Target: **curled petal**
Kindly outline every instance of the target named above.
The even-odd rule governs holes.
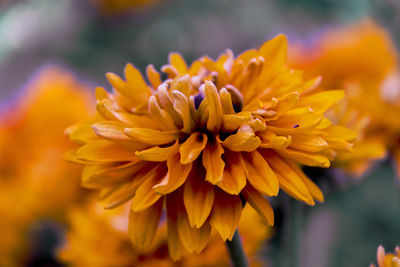
[[[161,131],[143,128],[125,128],[124,132],[134,140],[141,143],[151,145],[161,145],[171,143],[176,141],[179,136],[179,132],[177,131]]]
[[[64,133],[67,135],[70,140],[78,144],[84,144],[92,140],[98,139],[97,138],[97,137],[93,130],[91,126],[97,121],[89,121],[87,122],[79,123],[71,126],[66,129]]]
[[[223,87],[220,91],[220,98],[222,107],[224,114],[234,114],[235,112],[232,102],[232,98],[230,93],[224,88]]]
[[[187,98],[190,97],[190,96],[192,92],[192,86],[191,79],[189,75],[182,75],[184,76],[177,77],[172,81],[171,86],[171,90],[174,91],[174,90],[179,91],[184,94]]]
[[[192,167],[192,163],[184,165],[181,164],[179,154],[176,154],[168,159],[167,163],[168,171],[160,183],[155,184],[153,188],[157,193],[162,194],[168,194],[174,191],[180,187],[185,182]]]
[[[137,157],[143,160],[147,161],[162,162],[166,161],[171,157],[177,153],[179,149],[179,144],[177,140],[174,145],[166,147],[158,147],[158,146],[148,149],[140,151],[136,151],[135,154]]]
[[[249,112],[241,112],[243,113],[235,114],[227,114],[223,115],[222,120],[222,128],[226,131],[233,131],[237,130],[240,126],[250,121],[251,119],[251,113]]]
[[[260,138],[256,136],[250,126],[245,125],[240,128],[236,134],[231,135],[228,137],[223,141],[222,142],[223,146],[224,146],[232,151],[239,152],[243,151],[248,152],[254,151],[255,150],[260,146],[261,142]]]
[[[109,121],[101,121],[92,125],[92,128],[96,135],[97,135],[105,139],[113,141],[127,141],[132,140],[124,133],[124,129],[127,125],[119,122]]]
[[[224,152],[224,150],[220,143],[215,140],[211,141],[213,142],[208,142],[203,152],[202,159],[202,163],[206,170],[206,181],[211,182],[209,183],[215,184],[219,183],[222,179],[222,175],[224,168],[225,164],[221,157]]]
[[[208,111],[209,109],[209,115],[207,123],[207,129],[210,131],[217,131],[220,129],[222,121],[222,108],[219,96],[217,89],[213,83],[209,81],[206,81],[204,85],[204,89],[205,97],[207,101]]]
[[[287,148],[292,142],[292,138],[291,136],[285,137],[287,136],[277,136],[274,132],[270,131],[267,130],[260,134],[260,139],[261,137],[262,142],[260,146],[262,148],[269,148],[278,150]]]
[[[225,161],[229,164],[226,164],[223,174],[223,180],[217,185],[226,192],[230,194],[237,195],[239,194],[246,184],[246,174],[244,168],[244,163],[242,157],[240,153],[229,152],[225,154]]]
[[[171,92],[174,98],[174,103],[173,105],[175,110],[181,117],[183,124],[183,126],[182,131],[187,133],[191,132],[194,126],[194,122],[191,116],[190,106],[188,98],[181,92],[176,90]]]
[[[162,109],[161,108],[158,104],[156,99],[154,95],[149,98],[149,111],[153,120],[155,120],[156,123],[160,125],[162,129],[167,130],[175,130],[177,129],[172,118],[169,113]]]
[[[194,132],[183,144],[180,145],[179,149],[181,157],[180,162],[181,160],[181,164],[187,164],[192,162],[197,159],[205,147],[208,139],[206,134],[198,132]]]

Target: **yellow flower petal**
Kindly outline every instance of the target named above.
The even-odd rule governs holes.
[[[293,197],[300,200],[305,202],[310,205],[314,205],[315,203],[311,195],[302,180],[292,169],[285,161],[278,156],[271,153],[267,155],[268,161],[271,167],[274,171],[278,178],[279,183],[283,190]]]
[[[106,89],[105,89],[102,87],[96,87],[95,90],[95,94],[96,100],[108,99],[109,95],[109,94]]]
[[[169,113],[162,109],[161,108],[158,104],[155,96],[151,96],[149,99],[149,111],[154,122],[152,123],[156,123],[159,124],[162,129],[165,130],[177,130],[176,126],[175,126],[173,118],[171,117]]]
[[[155,203],[161,196],[160,194],[156,193],[153,187],[160,182],[160,181],[165,174],[165,167],[160,164],[147,174],[146,178],[142,184],[138,187],[134,196],[131,203],[131,210],[135,212],[139,212],[144,210]]]
[[[325,91],[313,94],[308,96],[302,97],[300,104],[302,106],[307,106],[311,107],[314,111],[320,112],[322,113],[326,111],[341,99],[345,96],[344,91],[342,90],[328,90],[330,91]]]
[[[195,132],[182,144],[180,145],[179,150],[181,156],[180,160],[181,164],[187,164],[192,162],[197,159],[205,147],[208,139],[206,134],[199,132]]]
[[[162,162],[166,161],[171,157],[177,153],[179,148],[179,144],[177,140],[174,145],[166,147],[158,147],[158,146],[148,149],[140,151],[136,151],[135,154],[137,157],[143,160],[147,161]]]
[[[304,152],[288,148],[287,149],[276,151],[280,154],[285,157],[287,157],[295,160],[305,165],[319,167],[327,168],[330,166],[330,162],[328,158],[322,155],[314,153]]]
[[[136,95],[136,98],[143,94],[147,96],[149,96],[151,93],[140,71],[131,64],[127,64],[125,67],[124,72],[126,81],[135,89],[133,93]],[[144,98],[147,100],[148,97]]]
[[[154,67],[151,63],[150,65],[147,66],[146,71],[147,76],[153,88],[154,89],[155,89],[162,83],[161,79],[160,74]]]
[[[249,153],[242,153],[244,161],[245,170],[246,172],[247,178],[251,185],[264,194],[271,196],[277,196],[279,189],[279,183],[277,178],[268,163],[260,153],[256,151]]]
[[[82,175],[82,186],[89,188],[100,188],[106,186],[115,185],[120,183],[127,182],[133,178],[136,173],[143,169],[148,172],[149,168],[145,168],[147,163],[138,159],[135,161],[123,164],[114,163],[112,164],[90,165],[85,166]]]
[[[234,233],[238,226],[240,219],[242,211],[242,202],[239,196],[227,194],[222,191],[218,190],[216,194],[212,211],[210,219],[210,224],[220,235],[223,241],[227,240],[232,240]]]
[[[97,137],[91,127],[94,122],[95,124],[95,121],[87,121],[89,122],[84,122],[73,125],[67,128],[64,133],[67,135],[70,140],[78,144],[84,144],[92,140],[97,139]]]
[[[232,151],[239,152],[243,151],[248,152],[254,151],[255,150],[260,146],[261,142],[260,138],[256,136],[250,126],[246,127],[250,130],[240,131],[240,130],[235,134],[229,136],[223,141],[222,142],[223,146],[231,150]],[[244,128],[243,126],[240,128]]]
[[[188,72],[187,64],[186,63],[180,54],[176,53],[170,53],[169,56],[169,62],[180,74],[184,74]]]
[[[159,200],[145,210],[140,212],[135,212],[131,210],[129,216],[129,220],[128,231],[130,238],[135,245],[140,248],[143,249],[149,248],[152,244],[156,233],[159,221],[161,216],[163,205],[163,199],[159,199]]]
[[[258,82],[265,85],[269,83],[273,79],[277,72],[281,70],[286,63],[287,51],[287,40],[286,35],[280,34],[262,45],[259,50],[259,55],[261,55],[268,64],[264,64],[263,69],[260,75],[261,81]]]
[[[273,226],[274,224],[274,213],[272,208],[268,200],[264,198],[262,194],[252,186],[251,185],[247,185],[244,189],[243,191],[243,195],[246,200],[260,215],[264,220],[264,221]]]
[[[184,94],[187,98],[190,97],[190,96],[192,92],[192,86],[191,79],[189,75],[185,75],[177,77],[172,81],[171,85],[171,89],[172,91],[176,90],[179,91]]]
[[[230,194],[237,195],[239,194],[246,184],[247,179],[246,178],[246,174],[243,166],[244,162],[240,153],[229,152],[224,154],[225,160],[228,164],[226,164],[223,174],[223,180],[217,185],[226,192]]]
[[[93,141],[86,144],[81,147],[76,151],[76,155],[79,159],[97,162],[123,162],[134,161],[136,157],[133,151],[117,143],[109,141],[103,140]]]
[[[297,134],[292,136],[292,141],[290,147],[294,149],[299,150],[306,152],[319,152],[323,150],[328,147],[328,143],[321,137],[315,135],[304,133],[300,134]]]
[[[237,130],[240,126],[250,121],[251,119],[251,113],[249,112],[242,112],[238,114],[227,114],[223,115],[222,120],[222,127],[224,131],[233,131]]]
[[[303,182],[311,194],[313,198],[320,202],[324,202],[324,196],[322,192],[319,188],[311,179],[307,177],[296,163],[291,161],[285,161],[300,178]]]
[[[207,123],[207,129],[212,132],[217,131],[220,129],[222,122],[222,108],[219,96],[217,89],[213,83],[209,81],[206,81],[204,85],[204,89],[205,99],[207,100],[207,104],[209,112],[209,115]]]
[[[99,197],[103,204],[105,209],[112,209],[121,205],[125,203],[134,197],[136,191],[146,179],[154,174],[149,165],[143,166],[139,164],[142,168],[135,174],[131,177],[131,181],[123,184],[112,187],[106,187],[106,189],[111,188],[108,190],[102,191],[100,197]]]
[[[227,88],[222,88],[219,93],[220,94],[220,98],[221,104],[223,111],[224,114],[234,114],[235,112],[232,103],[232,97],[230,93],[225,89]]]
[[[210,141],[212,142],[208,142],[203,152],[202,159],[202,163],[206,171],[206,181],[210,182],[211,184],[215,184],[219,183],[222,179],[222,175],[224,168],[225,164],[221,157],[221,155],[225,152],[220,143],[215,140]]]
[[[142,128],[125,128],[125,133],[129,136],[134,140],[141,143],[151,145],[162,145],[171,143],[176,141],[179,136],[179,132],[177,131],[159,131],[150,129]]]
[[[109,121],[100,121],[92,125],[92,128],[96,135],[105,139],[112,141],[127,141],[132,140],[124,133],[124,129],[127,125],[119,122]]]
[[[181,202],[180,195],[176,192],[171,193],[173,194],[168,194],[166,197],[167,221],[167,238],[170,257],[175,261],[179,260],[182,256],[184,252],[184,248],[181,241],[179,237],[177,226],[177,212],[176,208]]]
[[[184,189],[184,193],[183,198],[190,225],[190,226],[198,228],[202,226],[208,217],[211,211],[214,201],[214,189],[212,184],[205,182],[202,178],[203,173],[201,168],[194,168],[185,184]]]
[[[181,164],[179,154],[176,154],[168,159],[167,163],[168,171],[162,180],[153,187],[156,192],[163,195],[168,194],[174,191],[178,188],[185,182],[192,167],[192,163],[184,165]]]
[[[144,128],[148,128],[153,129],[159,126],[154,123],[149,116],[142,116],[121,112],[115,111],[112,105],[112,102],[108,99],[103,99],[97,102],[97,112],[105,119],[115,121],[119,121],[126,124],[130,125],[131,127]]]
[[[173,105],[175,110],[181,117],[183,124],[183,126],[182,131],[186,133],[191,133],[193,129],[194,125],[194,122],[191,116],[190,106],[188,98],[181,92],[176,90],[172,92],[174,104]]]
[[[187,249],[189,253],[197,252],[197,253],[201,251],[207,244],[210,237],[211,231],[211,226],[207,223],[203,224],[200,228],[196,228],[191,226],[184,210],[179,210],[177,216],[177,227],[179,236],[183,246]]]
[[[273,132],[268,130],[263,132],[260,135],[262,142],[260,145],[261,148],[271,148],[276,150],[283,149],[287,148],[292,142],[292,138],[291,136],[285,137],[287,136],[278,136]]]
[[[174,102],[170,94],[168,87],[169,86],[165,84],[161,84],[157,90],[159,100],[162,108],[170,114],[174,121],[175,125],[179,128],[183,127],[183,124],[182,115],[178,113],[174,106]]]

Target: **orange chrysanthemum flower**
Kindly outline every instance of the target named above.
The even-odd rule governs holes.
[[[356,131],[359,134],[352,153],[342,152],[337,156],[336,161],[337,166],[344,167],[346,171],[358,175],[363,174],[375,160],[385,157],[388,140],[394,140],[382,132],[382,128],[394,132],[399,130],[398,124],[393,118],[389,116],[387,104],[383,100],[383,95],[387,95],[400,90],[392,87],[400,86],[393,77],[393,72],[397,64],[397,54],[393,44],[387,32],[371,21],[363,21],[353,26],[328,32],[314,44],[309,47],[305,46],[295,46],[289,58],[290,66],[305,70],[305,77],[312,77],[317,74],[322,75],[321,91],[334,88],[340,88],[346,91],[347,97],[329,113],[328,117],[339,124],[344,125]],[[390,123],[383,125],[382,121],[387,121],[389,117]]]
[[[344,95],[342,91],[333,91],[313,94],[311,90],[318,85],[319,78],[303,81],[301,72],[286,67],[287,40],[282,34],[261,46],[259,50],[250,50],[235,58],[229,50],[214,61],[207,57],[193,63],[189,69],[179,54],[171,53],[170,64],[161,68],[169,77],[162,83],[159,73],[151,65],[146,69],[150,85],[146,84],[140,72],[129,63],[125,69],[126,82],[110,72],[106,75],[114,90],[111,94],[101,88],[96,89],[98,120],[71,127],[67,131],[71,139],[83,144],[78,150],[69,153],[68,159],[86,165],[81,182],[86,186],[99,189],[106,208],[112,208],[131,200],[130,233],[135,244],[146,247],[150,244],[155,234],[165,201],[166,205],[170,254],[175,260],[181,256],[185,247],[190,252],[199,252],[206,246],[212,228],[218,232],[223,240],[231,239],[240,220],[243,202],[248,202],[268,223],[273,224],[273,210],[264,196],[276,196],[280,188],[295,198],[313,206],[316,200],[323,201],[323,194],[315,184],[304,175],[298,163],[313,166],[328,167],[337,150],[350,150],[352,146],[349,142],[355,138],[354,133],[346,128],[332,125],[322,114]]]
[[[127,209],[124,207],[116,212],[106,212],[97,205],[93,205],[87,209],[74,209],[69,212],[71,228],[67,233],[67,238],[66,242],[57,255],[63,262],[71,264],[75,266],[95,266],[99,267],[118,266],[163,266],[167,267],[182,266],[192,267],[221,266],[230,266],[230,259],[225,247],[215,232],[212,234],[211,239],[207,247],[199,254],[185,254],[179,262],[172,261],[168,256],[165,222],[162,224],[161,233],[149,249],[145,251],[140,251],[134,247],[130,241],[126,228],[128,224]],[[261,266],[256,254],[265,240],[269,237],[271,229],[267,227],[255,211],[248,206],[242,210],[244,211],[239,226],[246,252],[246,254],[249,258],[251,266]]]
[[[43,70],[30,82],[26,85],[26,89],[19,94],[17,99],[5,104],[0,120],[0,232],[1,239],[0,246],[0,266],[22,266],[28,255],[28,247],[27,233],[34,222],[44,218],[62,219],[66,208],[82,199],[84,192],[79,186],[80,180],[73,177],[80,174],[83,168],[67,162],[63,159],[65,151],[74,147],[63,135],[63,129],[83,116],[87,118],[91,115],[87,107],[92,102],[87,88],[76,81],[69,72],[51,67]]]
[[[397,246],[395,249],[395,253],[390,253],[386,254],[385,251],[385,250],[381,244],[378,248],[377,253],[377,259],[378,267],[400,267],[400,247]],[[376,267],[376,265],[375,264],[371,264],[370,267]]]

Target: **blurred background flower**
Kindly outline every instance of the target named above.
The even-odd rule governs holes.
[[[217,233],[213,232],[209,245],[199,254],[186,254],[177,262],[171,260],[168,254],[166,231],[166,223],[162,222],[162,227],[155,241],[151,247],[144,251],[133,246],[127,234],[129,204],[112,211],[105,211],[102,206],[93,202],[87,207],[77,207],[67,212],[72,227],[67,233],[67,239],[65,244],[59,251],[59,258],[64,262],[78,266],[164,266],[168,267],[179,266],[197,267],[230,266],[230,260],[224,244],[220,239]],[[266,227],[260,216],[248,205],[244,210],[239,226],[242,236],[244,247],[251,266],[262,266],[262,258],[259,254],[265,242],[272,235],[272,228]]]
[[[9,102],[37,69],[49,63],[55,63],[66,66],[82,79],[91,81],[90,89],[93,93],[93,84],[106,86],[105,72],[121,70],[127,62],[132,62],[143,72],[147,64],[152,63],[159,69],[170,51],[181,52],[188,62],[205,54],[215,58],[220,51],[230,48],[237,53],[260,44],[281,32],[287,35],[290,43],[296,46],[300,43],[302,48],[313,49],[320,39],[335,33],[331,42],[340,45],[346,39],[356,42],[365,31],[356,29],[366,17],[372,22],[372,28],[383,42],[379,49],[374,44],[365,49],[373,63],[362,61],[363,66],[370,64],[370,75],[376,75],[376,71],[387,73],[385,66],[395,66],[392,73],[384,78],[365,77],[382,83],[379,88],[381,96],[369,106],[375,121],[381,121],[390,126],[391,134],[377,135],[379,141],[372,143],[382,147],[382,139],[385,147],[392,155],[398,155],[398,111],[396,107],[399,95],[397,59],[390,59],[393,51],[390,46],[398,49],[400,42],[400,3],[396,0],[375,1],[371,0],[339,1],[323,0],[281,0],[217,1],[173,0],[152,2],[136,8],[131,6],[123,10],[104,11],[102,1],[58,0],[37,0],[13,1],[0,1],[0,102]],[[301,232],[300,266],[365,266],[376,261],[376,249],[379,244],[391,249],[398,243],[400,216],[400,194],[393,167],[378,149],[372,154],[365,154],[373,160],[364,167],[354,167],[341,163],[348,170],[360,173],[367,169],[363,179],[351,180],[339,170],[328,173],[318,169],[306,169],[307,173],[319,184],[326,196],[324,205],[318,205],[311,210],[305,208],[305,222]],[[19,182],[0,188],[0,196],[3,201],[0,208],[1,218],[11,218],[6,220],[0,220],[1,238],[0,251],[5,251],[7,258],[27,262],[32,260],[32,253],[55,264],[54,257],[50,254],[61,241],[63,227],[45,220],[37,220],[26,210],[37,209],[28,194],[23,194]],[[262,250],[263,263],[267,260],[270,266],[282,266],[286,265],[285,228],[286,206],[283,194],[281,199],[272,203],[276,208],[275,221],[275,235]],[[23,153],[8,152],[11,148],[7,146],[4,166],[13,165],[14,158],[23,157]],[[19,147],[11,151],[28,151],[14,139],[9,142]],[[360,85],[340,78],[340,81],[359,89]],[[3,112],[12,110],[12,105],[1,105]],[[353,125],[365,132],[364,123]],[[354,46],[355,55],[365,51]],[[47,124],[60,123],[53,117]],[[386,50],[386,56],[373,57]],[[0,261],[0,265],[10,266],[9,262]],[[353,52],[346,52],[349,58],[353,58]],[[6,140],[1,132],[0,143]],[[49,200],[43,206],[53,206]],[[353,25],[350,30],[344,30],[348,25]],[[15,247],[26,247],[14,251]],[[28,243],[35,238],[36,243]]]
[[[89,108],[93,100],[85,84],[79,83],[71,73],[56,67],[46,67],[38,71],[18,94],[11,100],[3,105],[0,120],[0,201],[0,235],[2,239],[0,247],[0,265],[9,266],[14,266],[27,264],[39,255],[33,255],[40,243],[40,234],[35,238],[36,232],[35,227],[40,227],[40,221],[56,226],[65,222],[65,209],[77,202],[84,202],[87,192],[80,188],[80,177],[81,168],[65,161],[64,156],[65,150],[72,147],[63,134],[63,130],[81,116],[88,117],[91,113]]]

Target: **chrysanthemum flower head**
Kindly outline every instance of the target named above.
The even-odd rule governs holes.
[[[384,247],[381,245],[380,245],[377,250],[377,259],[378,267],[400,267],[400,247],[397,246],[394,253],[387,253],[386,255]],[[376,265],[375,264],[371,264],[370,267],[376,267]]]
[[[230,50],[224,53],[215,61],[207,57],[203,57],[188,67],[182,57],[175,53],[170,54],[169,63],[161,69],[169,78],[162,82],[159,74],[151,64],[147,69],[148,85],[137,69],[128,63],[125,69],[125,80],[109,72],[107,77],[114,90],[111,94],[101,88],[97,89],[97,109],[99,117],[97,121],[74,126],[66,131],[72,139],[84,145],[68,154],[69,159],[86,165],[82,179],[83,185],[101,190],[101,196],[106,208],[112,208],[131,200],[130,233],[134,243],[145,247],[150,244],[155,234],[165,203],[168,228],[168,241],[171,255],[175,260],[181,256],[184,248],[190,252],[200,252],[207,244],[212,228],[218,232],[223,240],[231,239],[240,220],[243,204],[248,202],[269,224],[273,224],[273,210],[264,196],[276,196],[280,188],[293,197],[312,206],[316,200],[323,201],[323,194],[313,182],[303,174],[299,164],[327,167],[338,150],[349,150],[355,136],[353,132],[343,127],[334,125],[322,114],[344,95],[342,91],[332,91],[314,94],[310,91],[318,85],[319,78],[303,81],[301,72],[286,67],[287,40],[285,36],[280,35],[255,50],[249,50],[235,58]]]
[[[289,59],[290,65],[305,70],[305,77],[312,77],[317,74],[322,75],[322,82],[318,90],[322,91],[335,88],[345,90],[347,97],[332,109],[327,116],[338,124],[347,126],[358,133],[358,138],[351,153],[344,151],[338,154],[335,162],[336,166],[344,167],[346,171],[359,176],[369,169],[373,162],[384,157],[387,149],[386,143],[389,138],[378,130],[370,130],[373,129],[382,128],[382,121],[391,120],[390,124],[386,124],[383,128],[391,129],[397,131],[396,121],[388,113],[386,105],[383,100],[385,95],[393,101],[393,96],[400,86],[394,73],[397,65],[397,54],[389,34],[382,28],[372,21],[365,20],[353,25],[328,31],[312,45],[295,45],[290,54]]]

